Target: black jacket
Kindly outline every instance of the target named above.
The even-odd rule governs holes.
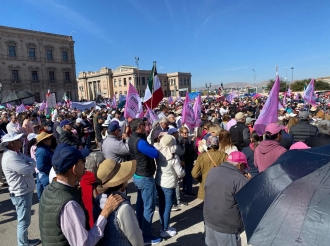
[[[316,126],[312,125],[306,120],[300,120],[299,123],[291,127],[290,131],[290,135],[291,133],[293,137],[295,142],[299,142],[300,141],[305,142],[305,141],[307,138],[316,136],[318,132],[318,128]]]
[[[241,171],[231,164],[224,162],[219,167],[215,167],[210,170],[206,179],[204,188],[205,190],[204,206],[203,211],[205,224],[212,229],[218,232],[230,234],[234,234],[241,233],[244,229],[242,220],[238,206],[234,196],[248,181]]]
[[[330,136],[329,134],[319,133],[314,137],[310,137],[305,140],[305,144],[310,147],[318,147],[326,145],[330,145]]]
[[[250,132],[248,126],[244,125],[246,124],[242,122],[237,122],[236,125],[232,126],[229,131],[232,139],[233,144],[237,147],[240,152],[244,147],[247,147],[250,143]]]
[[[74,147],[75,145],[75,147],[79,147],[81,144],[80,140],[74,136],[71,132],[68,132],[63,130],[59,136],[59,143],[64,143]]]

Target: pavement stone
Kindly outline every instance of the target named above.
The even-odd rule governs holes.
[[[188,198],[181,195],[182,201],[189,202],[188,206],[181,207],[180,211],[172,211],[171,213],[170,226],[177,228],[178,233],[175,237],[164,239],[159,245],[169,245],[188,246],[192,245],[201,246],[205,245],[204,240],[204,226],[202,214],[202,201],[196,198]],[[0,245],[17,245],[16,234],[16,213],[13,205],[10,199],[7,187],[3,188],[0,193]],[[31,223],[29,230],[29,239],[34,239],[40,237],[38,222],[38,203],[37,194],[34,192]],[[136,197],[137,193],[131,179],[128,188],[128,195],[131,196],[131,203],[135,209]],[[160,228],[158,212],[155,212],[153,219],[153,227],[154,235],[158,237]],[[242,241],[242,246],[247,246],[245,233],[242,233],[241,237]],[[195,184],[193,192],[197,194],[198,184]]]

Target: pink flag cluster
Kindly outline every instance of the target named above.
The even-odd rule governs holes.
[[[182,123],[184,123],[188,126],[187,127],[191,129],[195,127],[199,127],[201,122],[201,97],[199,94],[195,101],[194,105],[192,107],[192,104],[190,100],[187,91],[185,101],[182,110]]]
[[[134,86],[130,83],[129,82],[129,87],[125,105],[124,115],[127,119],[128,117],[132,118],[143,118],[143,112],[142,101],[137,91]]]
[[[316,97],[314,95],[314,79],[312,79],[306,89],[304,93],[303,99],[304,97],[305,102],[308,102],[309,104],[316,105]]]
[[[146,117],[148,119],[149,123],[154,124],[152,123],[156,121],[159,120],[159,118],[157,114],[151,109],[147,106],[149,105],[146,105],[147,109],[145,114],[144,117]]]
[[[23,102],[21,105],[16,108],[16,113],[21,113],[27,111],[27,110],[24,105]]]

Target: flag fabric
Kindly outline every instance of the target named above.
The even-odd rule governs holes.
[[[316,103],[316,97],[314,95],[314,79],[312,79],[308,85],[304,92],[304,97],[303,95],[304,100],[310,104],[311,104],[315,105]]]
[[[50,90],[49,88],[46,95],[46,98],[50,96],[51,95]]]
[[[300,94],[296,93],[295,98],[295,100],[299,100],[299,95]]]
[[[193,107],[195,120],[195,127],[199,127],[201,123],[201,97],[200,93],[196,99],[195,98],[195,103]]]
[[[10,103],[6,103],[6,107],[11,110],[13,107]]]
[[[116,97],[114,93],[112,100],[112,106],[113,108],[117,108]]]
[[[46,107],[46,105],[44,101],[41,103],[40,102],[39,109],[40,111],[44,110]]]
[[[130,83],[129,82],[129,87],[126,101],[125,106],[124,113],[124,117],[128,118],[129,117],[133,119],[134,118],[143,118],[143,112],[142,101],[137,91],[134,86]]]
[[[287,94],[290,98],[291,94],[291,88],[289,86],[287,93]]]
[[[221,86],[218,88],[218,93],[217,93],[220,97],[221,95],[221,93],[223,89]]]
[[[171,104],[173,101],[173,99],[171,95],[169,98],[168,96],[168,104]]]
[[[157,74],[156,64],[154,64],[149,78],[149,81],[146,88],[144,99],[144,103],[150,107],[152,109],[158,106],[158,105],[162,100],[164,97],[163,91],[162,90],[160,81]]]
[[[265,130],[266,126],[270,123],[276,123],[278,120],[278,103],[280,84],[280,79],[278,75],[275,82],[269,95],[263,108],[262,109],[260,114],[254,125],[254,129],[260,136],[264,134],[265,134]]]
[[[21,113],[27,111],[23,103],[21,105],[16,108],[16,113]]]
[[[182,100],[180,96],[177,96],[177,101],[182,102]]]
[[[189,129],[193,129],[195,125],[195,117],[194,110],[190,102],[189,96],[187,91],[184,103],[182,110],[182,118],[181,122],[186,124],[187,125]]]
[[[234,97],[232,92],[230,93],[226,96],[226,100],[230,103],[233,101]]]
[[[284,95],[282,101],[283,99],[282,103],[284,107],[286,104],[286,95]]]
[[[278,110],[283,109],[284,109],[283,105],[279,102],[278,103]]]
[[[151,109],[147,106],[149,105],[146,105],[147,109],[145,114],[144,117],[146,117],[151,125],[152,124],[154,124],[152,123],[156,121],[159,120],[159,118],[157,114]]]
[[[63,98],[63,99],[67,104],[70,100],[66,93],[64,93]]]
[[[124,101],[125,99],[126,101],[126,96],[121,94],[120,93],[119,100],[118,99],[119,103]]]

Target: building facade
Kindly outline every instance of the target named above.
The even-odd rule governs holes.
[[[99,71],[91,72],[80,72],[77,79],[79,99],[82,100],[96,100],[99,98],[112,98],[114,94],[119,99],[120,94],[127,95],[129,83],[132,83],[138,91],[141,97],[144,97],[145,92],[151,71],[152,70],[141,70],[136,67],[122,65],[113,70],[106,67],[101,68]],[[187,90],[191,92],[191,73],[175,72],[173,73],[158,73],[158,75],[165,97],[171,96],[185,96]]]
[[[65,92],[71,100],[78,100],[78,90],[76,80],[76,74],[74,50],[74,42],[71,36],[60,35],[9,27],[0,26],[0,67],[1,99],[12,92],[17,91],[26,91],[34,94],[34,98],[30,98],[25,100],[31,102],[37,101],[38,102],[45,100],[48,89],[55,94],[57,101],[61,101]]]

